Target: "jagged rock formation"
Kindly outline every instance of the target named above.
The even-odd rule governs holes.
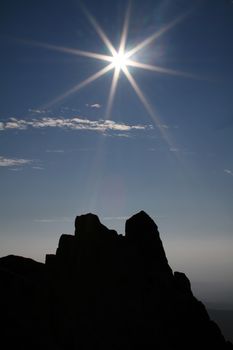
[[[14,345],[19,349],[102,349],[161,349],[165,350],[188,349],[233,349],[232,345],[224,339],[217,325],[211,321],[203,304],[193,296],[190,283],[185,274],[178,272],[173,273],[168,263],[156,224],[143,210],[126,221],[126,236],[121,236],[101,224],[97,216],[92,214],[78,216],[75,221],[75,235],[62,235],[55,255],[47,255],[45,265],[21,258],[11,256],[0,259],[0,280],[2,284],[0,306],[4,316],[3,333],[10,349]]]

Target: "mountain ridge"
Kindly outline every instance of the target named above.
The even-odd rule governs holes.
[[[3,311],[4,321],[3,328],[4,340],[11,348],[17,344],[18,348],[27,349],[31,348],[40,350],[51,349],[133,349],[140,347],[144,349],[195,349],[199,348],[222,349],[233,349],[232,343],[226,341],[216,323],[211,320],[204,305],[194,297],[189,280],[183,272],[173,272],[169,265],[156,223],[143,210],[126,221],[125,236],[119,235],[114,230],[110,230],[100,222],[98,216],[90,213],[75,217],[75,235],[61,235],[56,254],[47,254],[45,264],[35,262],[31,259],[10,256],[0,259],[0,279],[2,286],[0,294],[0,305]]]

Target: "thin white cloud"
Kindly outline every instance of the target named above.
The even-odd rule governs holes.
[[[32,160],[24,159],[11,158],[7,158],[3,156],[0,156],[0,167],[7,167],[22,166],[28,164],[32,162]],[[15,169],[14,169],[15,171],[17,170]]]
[[[18,120],[15,118],[10,118],[8,122],[2,123],[3,125],[4,126],[0,129],[3,130],[12,129],[23,130],[27,129],[27,122],[24,120]]]
[[[169,126],[166,124],[160,124],[159,126],[164,129],[169,129]]]
[[[22,171],[22,168],[9,168],[10,171],[19,172],[17,171]]]
[[[233,171],[229,169],[224,169],[224,172],[229,175],[233,176]]]
[[[67,217],[62,217],[60,218],[45,218],[35,219],[34,222],[41,223],[50,223],[61,222],[65,222],[70,223],[68,222],[73,222],[73,218]]]
[[[164,124],[160,124],[159,127],[163,129],[177,129],[180,127],[177,125],[172,125]]]
[[[128,134],[121,133],[118,133],[114,135],[118,137],[128,138],[132,138],[132,135]]]
[[[56,149],[52,150],[48,149],[47,151],[46,149],[46,153],[64,153],[65,151],[61,149]]]
[[[32,169],[37,170],[44,170],[44,168],[40,166],[33,166]]]
[[[180,150],[180,149],[175,147],[171,147],[170,150],[172,152],[179,152]]]
[[[187,156],[191,155],[195,155],[195,152],[187,150],[188,149],[183,149],[183,150],[179,148],[175,147],[171,147],[169,150],[171,151],[169,152],[179,153]]]
[[[126,220],[129,218],[126,216],[118,216],[114,217],[105,217],[102,219],[106,221],[119,220]]]
[[[98,109],[101,108],[101,105],[97,103],[93,104],[89,107],[94,108]]]
[[[48,110],[38,109],[29,108],[31,109],[27,110],[31,113],[36,114],[45,114],[49,112]]]
[[[44,118],[36,119],[34,118],[30,120],[23,119],[11,118],[5,122],[1,122],[0,129],[1,131],[12,130],[25,130],[31,128],[39,129],[48,128],[56,128],[74,130],[85,130],[103,132],[110,132],[108,131],[117,132],[129,132],[135,130],[146,130],[153,129],[153,125],[131,125],[124,123],[118,123],[114,121],[110,120],[91,120],[78,117],[68,118],[63,118],[59,117],[55,118],[49,117],[42,117]]]
[[[98,109],[102,107],[103,106],[98,103],[90,104],[88,104],[87,102],[86,107],[91,108]]]

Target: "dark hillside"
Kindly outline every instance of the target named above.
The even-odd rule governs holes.
[[[216,323],[211,320],[203,304],[193,296],[190,283],[184,273],[171,271],[156,224],[145,212],[141,211],[126,221],[126,233],[124,237],[102,225],[96,215],[90,214],[78,216],[75,221],[75,235],[61,235],[56,255],[46,255],[46,264],[41,264],[29,259],[11,256],[0,259],[0,279],[1,285],[0,296],[2,341],[6,344],[4,349],[72,349],[99,349],[103,350],[120,349],[173,349],[232,349],[232,345],[226,341]]]

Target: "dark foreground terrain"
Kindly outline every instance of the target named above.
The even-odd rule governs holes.
[[[181,272],[173,272],[168,264],[156,224],[145,212],[140,212],[126,221],[126,236],[121,236],[101,224],[97,216],[90,214],[78,216],[75,221],[75,235],[61,235],[56,255],[47,255],[45,265],[29,259],[15,256],[8,256],[0,259],[0,279],[1,349],[33,350],[90,349],[112,350],[135,349],[173,350],[184,349],[233,349],[232,345],[224,339],[219,328],[210,318],[203,304],[193,296],[188,278]]]
[[[214,321],[216,321],[226,338],[232,342],[233,342],[233,309],[221,309],[207,308],[209,315]]]

